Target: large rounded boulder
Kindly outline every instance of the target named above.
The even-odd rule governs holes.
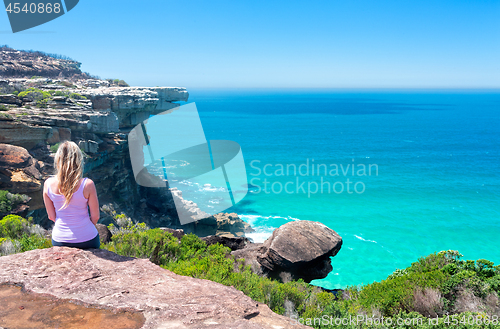
[[[295,280],[301,278],[307,282],[326,277],[332,269],[331,261],[330,257],[335,256],[342,246],[342,238],[334,231],[323,224],[318,222],[306,221],[293,221],[281,226],[274,231],[271,237],[267,239],[259,249],[256,259],[265,270],[269,276],[279,278],[283,281]]]
[[[27,193],[39,191],[41,190],[42,186],[41,182],[42,176],[37,167],[37,160],[32,157],[26,149],[12,145],[0,143],[0,189],[8,190],[12,193]]]

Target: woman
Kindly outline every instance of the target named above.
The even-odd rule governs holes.
[[[56,153],[54,161],[57,171],[57,175],[50,177],[45,181],[43,195],[45,206],[49,219],[56,222],[52,232],[52,242],[53,246],[62,246],[79,248],[83,249],[96,248],[100,248],[100,240],[98,232],[95,226],[99,218],[99,207],[96,189],[92,180],[83,177],[83,156],[81,151],[75,143],[70,141],[61,143]]]

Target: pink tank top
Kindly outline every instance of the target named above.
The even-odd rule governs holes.
[[[63,242],[76,243],[85,242],[91,240],[97,236],[98,232],[96,228],[90,219],[88,208],[88,199],[85,198],[83,192],[87,178],[84,178],[79,188],[73,195],[68,205],[63,209],[61,209],[65,201],[64,195],[60,194],[56,194],[52,192],[50,186],[48,186],[48,195],[54,205],[56,212],[56,218],[55,225],[52,232],[52,239],[57,242]]]

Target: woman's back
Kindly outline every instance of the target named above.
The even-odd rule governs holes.
[[[84,194],[84,189],[88,178],[81,179],[79,188],[75,191],[66,207],[63,207],[66,199],[64,195],[60,194],[57,177],[52,177],[46,181],[47,186],[47,195],[53,203],[55,210],[55,225],[53,229],[52,236],[53,240],[59,242],[79,243],[93,239],[98,233],[93,223],[91,222],[88,209],[88,200]]]

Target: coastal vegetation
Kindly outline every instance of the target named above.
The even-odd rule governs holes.
[[[19,194],[14,194],[9,192],[5,190],[0,190],[0,214],[9,212],[16,206],[20,203],[27,202],[29,198],[25,195]]]
[[[26,219],[17,215],[7,215],[0,220],[0,256],[37,249],[48,248],[52,247],[50,239],[43,235],[44,231],[40,226],[32,224],[32,218]]]
[[[106,79],[110,84],[111,85],[122,87],[129,87],[129,83],[128,85],[124,80],[120,79]]]
[[[113,232],[112,241],[100,247],[121,255],[148,259],[160,266],[181,275],[210,280],[239,289],[254,300],[265,303],[275,312],[289,317],[293,320],[317,328],[370,328],[381,327],[380,320],[387,328],[445,328],[451,326],[458,328],[498,328],[500,308],[498,297],[500,293],[500,267],[485,259],[463,260],[459,252],[451,250],[438,252],[421,258],[406,269],[397,270],[385,280],[362,286],[353,286],[340,291],[331,292],[306,283],[301,280],[284,283],[257,275],[240,259],[235,259],[228,248],[219,244],[208,245],[194,234],[188,234],[179,239],[159,228],[150,229],[143,223],[135,223],[124,214],[115,216],[116,225],[110,225],[109,229]],[[9,214],[0,221],[0,250],[3,254],[50,247],[50,239],[39,232],[29,219]]]

